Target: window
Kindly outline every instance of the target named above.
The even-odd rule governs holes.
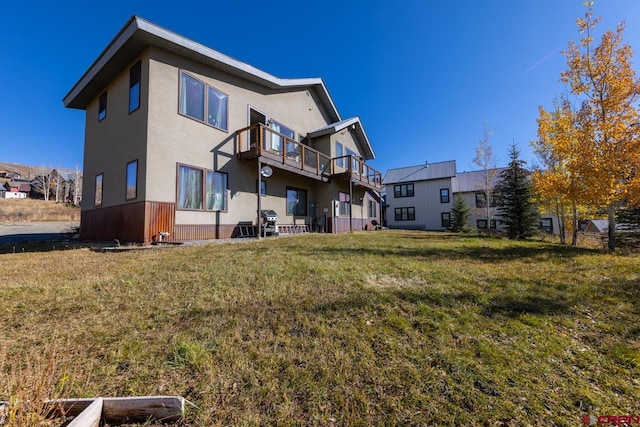
[[[279,134],[281,134],[291,139],[295,139],[295,132],[291,129],[286,126],[279,123],[275,121],[271,120],[270,125],[271,129],[276,131],[271,133],[271,145],[270,149],[279,153],[282,153],[283,149],[283,142],[284,138]],[[295,148],[295,144],[288,142],[287,145],[287,152],[291,151]]]
[[[102,204],[103,186],[103,173],[96,175],[95,182],[95,197],[94,202],[95,206],[101,206]]]
[[[180,100],[179,113],[205,123],[222,130],[227,130],[228,99],[228,95],[183,72],[181,74]]]
[[[477,192],[476,195],[476,208],[485,208],[486,206],[487,195],[483,192]],[[496,197],[491,197],[490,203],[490,207],[495,207],[496,205]]]
[[[302,216],[306,216],[307,212],[307,194],[306,190],[299,189],[287,187],[287,204],[286,213],[287,215]]]
[[[450,212],[445,212],[441,213],[441,224],[443,228],[449,228],[451,225],[451,216]]]
[[[107,92],[105,92],[100,95],[99,100],[99,102],[98,121],[102,121],[106,117],[107,113]]]
[[[129,98],[129,114],[135,111],[140,107],[140,103],[141,69],[141,63],[139,60],[130,70]]]
[[[398,221],[404,221],[415,220],[415,208],[413,207],[405,207],[401,208],[395,208],[395,220]]]
[[[477,220],[477,228],[479,229],[486,230],[487,228],[487,220],[485,219],[481,219]],[[497,229],[497,223],[495,219],[493,219],[489,221],[489,223],[490,229],[495,230]]]
[[[260,183],[260,194],[264,196],[267,195],[267,183],[265,180],[261,180]],[[256,179],[256,191],[257,189],[258,182]]]
[[[368,217],[377,217],[377,203],[373,200],[369,200],[368,203]]]
[[[351,206],[350,195],[347,193],[339,192],[339,215],[342,216],[349,216],[351,212]]]
[[[359,174],[358,159],[359,156],[353,151],[347,148],[346,150],[346,154],[350,156],[351,156],[351,165],[350,169],[354,172],[358,174]]]
[[[553,234],[553,223],[551,218],[542,218],[540,221],[540,226],[545,233],[548,234]]]
[[[226,191],[227,187],[227,174],[204,169],[181,165],[178,165],[177,189],[178,209],[191,210],[196,210],[219,211],[227,209]]]
[[[226,193],[227,185],[227,174],[207,170],[206,173],[207,178],[206,187],[206,210],[213,211],[227,211],[227,205]]]
[[[342,157],[344,154],[344,150],[343,146],[340,142],[336,142],[336,159],[337,157],[336,164],[337,166],[344,167],[344,160]]]
[[[137,168],[138,164],[137,160],[127,163],[126,172],[126,189],[125,200],[131,200],[137,198]]]
[[[405,184],[395,185],[394,188],[394,197],[396,198],[409,197],[414,197],[414,185],[415,184],[411,183],[409,184]]]
[[[440,190],[440,199],[441,203],[449,203],[449,189],[447,188]]]

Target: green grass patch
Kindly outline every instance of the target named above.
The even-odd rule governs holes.
[[[0,318],[5,328],[0,340],[5,366],[17,366],[34,350],[64,345],[69,397],[169,394],[182,395],[198,406],[185,420],[186,425],[542,425],[578,425],[583,415],[640,415],[639,310],[640,256],[616,255],[540,242],[521,242],[437,233],[386,231],[337,235],[306,235],[233,244],[220,244],[116,253],[97,253],[82,249],[34,254],[0,254],[0,261],[7,271],[0,287]],[[6,377],[0,377],[0,400],[10,400]]]

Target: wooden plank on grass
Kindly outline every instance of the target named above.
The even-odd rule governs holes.
[[[49,401],[48,403],[51,403],[52,409],[52,416],[56,417],[59,416],[77,416],[90,406],[97,398],[78,398],[76,399],[58,399]]]
[[[128,420],[143,420],[152,419],[166,422],[179,420],[183,417],[185,401],[183,397],[177,396],[143,396],[141,397],[126,397],[104,398],[103,411],[103,415],[107,421]]]
[[[103,398],[97,398],[83,411],[68,424],[67,423],[67,427],[98,427],[100,423],[102,417],[103,403]]]
[[[106,421],[110,422],[126,420],[133,421],[145,421],[150,419],[168,422],[169,421],[177,421],[183,417],[185,401],[183,397],[177,396],[143,396],[141,397],[126,397],[102,398],[102,414]],[[61,415],[72,416],[77,416],[89,407],[95,399],[93,398],[81,398],[77,399],[58,399],[53,401],[55,412]]]

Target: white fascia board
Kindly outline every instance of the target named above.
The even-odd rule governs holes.
[[[78,96],[128,41],[139,31],[146,33],[172,46],[175,52],[184,56],[200,56],[211,62],[221,65],[229,72],[256,82],[273,89],[302,88],[315,87],[328,112],[337,120],[341,120],[339,113],[322,79],[318,78],[283,79],[274,76],[243,62],[239,61],[212,49],[156,25],[134,15],[100,55],[71,90],[63,99],[65,107],[69,107]]]

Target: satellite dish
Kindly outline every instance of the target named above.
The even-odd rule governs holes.
[[[273,172],[272,168],[271,167],[267,165],[268,166],[263,166],[260,171],[261,175],[266,178],[272,176]]]

